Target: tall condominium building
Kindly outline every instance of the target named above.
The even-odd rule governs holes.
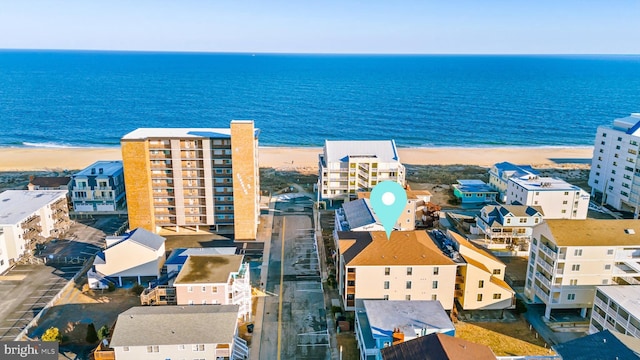
[[[233,232],[236,240],[255,240],[259,216],[259,195],[258,140],[259,130],[254,128],[254,122],[234,120],[228,128],[140,128],[126,135],[121,139],[130,228],[141,227],[157,233],[166,230],[178,232],[188,229],[192,231]]]
[[[319,154],[319,167],[318,198],[332,201],[336,200],[355,199],[357,191],[369,191],[379,182],[389,180],[405,185],[405,168],[400,162],[394,140],[378,141],[326,141],[324,146],[323,153]]]
[[[612,125],[605,125],[598,127],[594,147],[594,151],[588,183],[592,188],[592,195],[600,203],[607,204],[619,210],[627,210],[639,212],[640,204],[640,167],[639,163],[640,141],[640,113],[634,113],[627,117],[615,119]]]

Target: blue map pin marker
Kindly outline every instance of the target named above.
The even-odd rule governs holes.
[[[386,233],[388,239],[399,217],[403,212],[407,202],[407,197],[405,189],[398,183],[393,181],[384,181],[377,184],[372,190],[370,196],[370,201],[374,211],[381,221]]]

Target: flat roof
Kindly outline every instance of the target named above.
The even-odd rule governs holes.
[[[369,200],[365,198],[361,199],[345,202],[342,206],[346,220],[348,223],[349,229],[353,229],[371,224],[378,223],[378,220],[370,205]]]
[[[640,222],[636,220],[585,219],[581,220],[555,219],[548,219],[533,229],[540,229],[543,234],[546,227],[551,232],[554,242],[559,246],[640,246]]]
[[[230,273],[239,271],[243,260],[243,255],[190,255],[187,259],[173,284],[200,284],[225,283],[228,281]]]
[[[583,190],[579,187],[571,184],[561,179],[550,177],[541,177],[535,176],[529,177],[523,176],[525,177],[513,177],[508,180],[511,181],[530,191],[546,191],[569,190],[575,191],[578,190]]]
[[[65,198],[68,192],[65,190],[6,190],[0,194],[0,225],[14,225],[19,223],[43,207],[60,199]]]
[[[610,285],[606,286],[598,286],[596,289],[604,294],[614,302],[625,309],[631,314],[637,318],[640,318],[640,285]]]
[[[123,161],[97,161],[84,169],[78,172],[73,175],[74,177],[81,176],[97,176],[102,175],[107,176],[111,176],[123,171]],[[100,169],[102,169],[102,173],[100,173]]]
[[[408,337],[416,337],[416,330],[426,329],[432,332],[440,330],[455,330],[454,325],[447,314],[439,300],[432,301],[414,300],[363,300],[362,302],[368,318],[373,337],[385,337],[390,336],[394,328],[398,328]]]
[[[111,341],[111,346],[141,346],[152,345],[205,344],[232,343],[236,330],[239,309],[239,305],[207,305],[185,306],[137,306],[125,311],[118,316]]]
[[[325,140],[324,151],[326,155],[325,162],[348,162],[350,157],[376,157],[378,161],[388,163],[395,162],[399,162],[399,158],[394,140],[349,140],[343,141]]]
[[[190,138],[197,139],[216,138],[229,139],[231,136],[231,128],[139,128],[123,136],[121,140],[142,140],[156,138],[166,139],[171,138]],[[254,135],[258,137],[259,129],[254,129]]]
[[[181,265],[185,263],[189,255],[235,255],[237,247],[232,246],[230,247],[224,247],[202,248],[178,248],[173,250],[165,262],[165,264],[177,265]]]

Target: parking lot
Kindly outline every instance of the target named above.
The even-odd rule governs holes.
[[[78,272],[82,268],[84,263],[103,246],[106,234],[113,234],[121,227],[125,219],[114,216],[84,219],[77,221],[66,234],[64,238],[47,243],[37,256],[47,261],[47,265],[18,265],[14,267],[0,277],[0,341],[6,341],[13,340],[42,310],[64,287]]]

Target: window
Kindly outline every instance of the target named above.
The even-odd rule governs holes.
[[[482,301],[483,297],[483,295],[482,294],[478,294],[477,297],[477,301],[480,302]]]
[[[212,286],[212,293],[217,293],[218,289],[217,290],[217,286]]]
[[[501,273],[501,269],[493,269],[493,274],[496,275],[500,275]]]
[[[147,346],[147,353],[158,352],[159,352],[159,347],[158,345],[154,345],[152,346]]]
[[[493,299],[495,299],[496,300],[501,299],[501,294],[499,293],[494,293],[493,295]]]
[[[389,289],[389,281],[384,281],[384,289]]]
[[[571,279],[570,281],[570,285],[572,286],[576,286],[578,281],[577,279]]]
[[[437,289],[438,287],[438,281],[433,281],[432,284],[432,289]]]
[[[383,295],[383,300],[389,300],[389,295]]]
[[[575,293],[571,293],[567,295],[567,300],[571,301],[575,300]]]
[[[205,351],[205,345],[203,344],[194,344],[192,347],[192,351],[197,352]]]
[[[407,275],[410,275],[408,276],[412,275],[412,267],[407,267]]]
[[[439,273],[439,267],[434,267],[433,270],[433,275],[438,275]]]
[[[582,256],[582,249],[575,249],[574,252],[574,256]]]
[[[128,352],[129,351],[129,347],[128,346],[124,346],[123,349],[123,351]]]
[[[436,301],[437,299],[437,294],[433,294],[431,297],[432,302],[433,301]]]
[[[580,269],[580,264],[576,264],[572,265],[572,271],[579,271]]]
[[[527,221],[527,219],[525,218],[520,218],[519,221],[521,223],[526,223]]]
[[[611,269],[611,265],[609,264],[608,264],[604,266],[605,271],[606,270],[610,270]]]
[[[179,350],[185,350],[185,346],[184,344],[180,344],[178,347]]]
[[[202,292],[206,292],[206,286],[202,286],[201,289]]]
[[[201,304],[204,305],[206,305],[207,304],[206,300],[202,300]]]
[[[563,200],[563,205],[569,204],[568,203],[568,202],[566,199],[564,202]]]
[[[406,289],[411,289],[412,285],[411,281],[407,281],[406,284]]]
[[[385,267],[385,275],[390,275],[390,269],[389,267]]]
[[[188,292],[193,292],[193,287],[192,286],[188,286],[187,289]]]
[[[607,255],[613,255],[614,253],[614,249],[608,249],[607,251]]]
[[[568,192],[564,192],[564,195],[569,195],[569,193]]]
[[[478,288],[483,288],[484,286],[484,280],[479,280],[478,284]]]
[[[405,298],[408,302],[409,301],[411,300],[411,295],[406,295]]]

